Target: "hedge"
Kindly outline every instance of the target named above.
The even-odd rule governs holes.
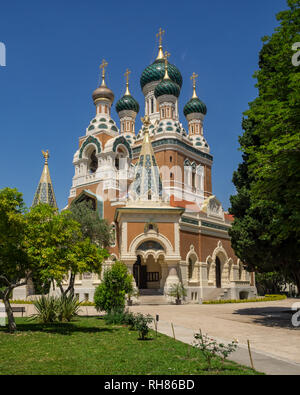
[[[217,300],[203,301],[203,304],[227,304],[242,303],[261,302],[276,301],[288,299],[286,295],[265,295],[265,297],[249,299],[237,300]],[[33,304],[33,301],[15,300],[11,300],[10,303],[13,304]],[[87,301],[79,303],[82,306],[95,306],[95,303]]]
[[[203,301],[203,304],[228,304],[233,303],[231,304],[238,303],[242,303],[261,302],[276,301],[288,299],[286,295],[265,295],[265,297],[248,299],[236,300],[219,300]]]

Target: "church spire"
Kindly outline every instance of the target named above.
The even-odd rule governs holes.
[[[155,156],[150,139],[149,132],[149,127],[151,123],[147,114],[142,120],[144,127],[144,137],[139,158],[136,167],[135,177],[132,186],[131,196],[133,200],[146,202],[147,201],[160,201],[162,198],[162,184],[161,179],[159,173],[159,169],[156,162]]]
[[[48,204],[53,207],[57,208],[57,205],[54,193],[54,191],[50,175],[48,164],[49,154],[48,149],[46,152],[42,151],[45,161],[44,166],[38,187],[35,194],[32,206],[35,206],[40,203],[44,203]]]

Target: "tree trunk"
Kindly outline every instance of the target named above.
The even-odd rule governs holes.
[[[9,300],[10,291],[11,291],[10,289],[6,289],[3,295],[3,300],[5,307],[8,320],[8,328],[10,333],[14,333],[16,330],[17,329],[13,313]]]
[[[74,295],[74,291],[75,279],[75,274],[73,273],[71,273],[70,283],[69,286],[70,290],[70,294],[72,297],[73,299]]]
[[[298,289],[298,295],[300,295],[300,272],[298,271],[294,273],[294,277],[296,285]]]
[[[70,276],[69,284],[67,289],[65,291],[63,288],[61,284],[59,284],[59,287],[62,295],[66,297],[69,293],[70,295],[70,296],[74,297],[74,290],[75,278],[75,274],[73,273],[71,273]]]

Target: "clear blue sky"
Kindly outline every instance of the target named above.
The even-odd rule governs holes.
[[[156,34],[160,26],[165,29],[164,46],[171,54],[170,62],[176,64],[183,76],[184,81],[180,98],[180,121],[187,125],[181,110],[192,94],[190,76],[194,70],[199,75],[197,93],[207,105],[208,111],[205,121],[205,134],[214,156],[213,175],[213,191],[227,209],[229,205],[229,196],[233,193],[232,174],[240,161],[241,156],[238,150],[238,137],[241,133],[241,118],[249,103],[256,96],[255,81],[252,76],[257,67],[262,36],[271,34],[277,24],[275,13],[287,8],[285,0],[193,0],[182,1],[140,0],[118,1],[80,0],[50,1],[15,0],[2,2],[0,12],[0,41],[5,43],[7,50],[7,67],[0,67],[0,128],[1,134],[0,157],[0,187],[16,187],[23,193],[26,204],[30,206],[41,174],[43,162],[41,150],[50,149],[50,171],[59,207],[63,208],[66,204],[74,172],[72,160],[78,145],[78,137],[84,135],[85,129],[95,113],[91,95],[99,80],[99,65],[104,57],[109,63],[107,84],[115,92],[116,101],[124,92],[124,73],[127,67],[131,70],[131,92],[141,105],[138,123],[144,111],[144,102],[139,83],[139,79],[143,69],[153,61],[157,52]],[[118,122],[118,117],[114,109],[111,116]]]

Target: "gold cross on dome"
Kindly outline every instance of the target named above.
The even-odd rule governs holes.
[[[160,28],[158,33],[156,35],[157,38],[159,38],[159,46],[163,45],[162,44],[162,38],[165,33],[165,31]]]
[[[169,54],[166,50],[164,55],[165,63],[165,72],[164,79],[169,79],[168,70],[168,59],[170,56],[170,52]]]
[[[105,59],[103,59],[101,64],[99,68],[102,69],[102,77],[106,76],[105,75],[105,69],[108,65],[108,64]]]
[[[166,60],[167,61],[168,61],[168,57],[169,58],[171,54],[169,52],[165,51],[164,56]]]
[[[124,75],[126,78],[126,82],[128,85],[129,81],[129,76],[131,72],[129,69],[126,69],[126,71]]]
[[[198,77],[198,73],[197,75],[194,71],[191,77],[190,77],[192,81],[193,79],[193,86],[194,88],[196,84],[196,80]]]

